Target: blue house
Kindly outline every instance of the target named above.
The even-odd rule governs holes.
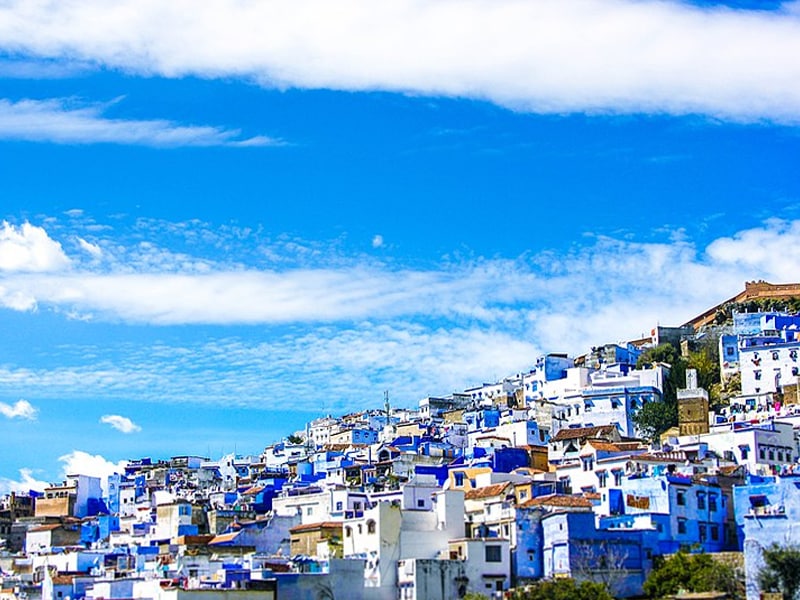
[[[758,581],[758,575],[763,565],[763,550],[776,543],[780,545],[793,545],[800,544],[800,528],[796,527],[800,521],[800,474],[776,477],[761,477],[751,476],[746,485],[734,487],[734,503],[737,528],[742,533],[745,563],[746,591],[748,600],[757,600],[760,596]]]
[[[601,527],[618,531],[631,528],[655,530],[658,542],[657,553],[670,554],[682,549],[709,552],[732,550],[737,547],[737,540],[728,524],[728,504],[730,500],[722,488],[710,481],[705,481],[682,475],[666,473],[661,475],[624,479],[621,486],[609,490],[609,511],[612,516],[601,519]]]
[[[544,576],[549,578],[570,577],[580,580],[591,580],[606,584],[615,598],[622,598],[641,595],[643,584],[652,567],[652,559],[657,551],[658,543],[655,530],[637,530],[625,531],[597,529],[593,513],[589,509],[585,511],[559,511],[544,515],[542,519]]]

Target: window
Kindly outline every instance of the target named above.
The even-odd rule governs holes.
[[[425,507],[425,503],[424,499],[417,499],[417,507],[419,508],[423,508]]]
[[[717,510],[717,495],[715,494],[709,494],[708,501],[708,503],[709,511],[714,512],[718,511]]]
[[[686,524],[686,519],[682,518],[678,518],[677,526],[678,534],[686,534],[687,529]]]
[[[347,537],[348,538],[352,536],[352,529],[350,526],[346,526],[345,529],[345,537]]]
[[[337,501],[336,504],[336,511],[340,511],[343,509],[343,505],[342,501]]]
[[[754,370],[754,376],[755,380],[760,380],[761,378],[761,370]]]
[[[614,472],[613,470],[614,484],[616,486],[622,486],[623,471],[619,470],[615,470]]]
[[[779,358],[779,353],[776,349],[775,351],[772,351],[772,359],[774,360],[778,360]]]
[[[502,562],[501,546],[497,545],[485,545],[485,562],[494,562],[492,563]]]
[[[703,492],[698,492],[697,495],[697,508],[700,510],[704,510],[706,506],[705,497],[705,493]]]
[[[361,510],[361,502],[354,502],[354,510],[358,511]]]
[[[740,446],[740,451],[742,460],[747,460],[749,452],[749,448],[746,446],[742,446],[741,448]]]
[[[706,541],[707,539],[707,525],[703,523],[701,523],[698,528],[699,534],[699,540],[701,543]]]
[[[607,475],[606,471],[598,471],[597,474],[598,480],[598,484],[600,488],[605,488],[607,484]]]
[[[765,449],[763,448],[759,448],[759,455],[761,459],[765,459],[766,457]]]
[[[370,534],[374,534],[376,531],[376,523],[375,521],[370,519],[367,523],[367,533]]]
[[[712,541],[718,541],[719,539],[719,529],[718,525],[714,524],[713,523],[710,527],[710,536]]]
[[[684,506],[686,504],[685,497],[685,491],[683,490],[678,490],[676,493],[676,504],[680,506]]]
[[[306,508],[306,515],[312,515],[313,513],[313,507],[310,506]]]
[[[593,466],[594,461],[593,457],[586,457],[582,459],[583,465],[583,470],[586,471],[590,471],[592,470],[594,465]]]
[[[774,461],[775,457],[775,453],[773,449],[770,449],[768,454],[769,458],[770,461]]]

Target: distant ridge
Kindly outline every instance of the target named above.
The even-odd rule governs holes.
[[[684,324],[684,326],[690,326],[697,330],[713,322],[718,311],[727,304],[745,302],[749,300],[760,299],[784,299],[800,297],[800,283],[774,284],[761,280],[755,281],[745,282],[745,289],[735,296],[707,310]]]

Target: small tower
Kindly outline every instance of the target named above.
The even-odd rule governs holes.
[[[708,392],[698,386],[696,369],[686,369],[686,388],[677,391],[679,430],[679,436],[704,434],[709,432],[709,405]]]
[[[393,436],[396,430],[391,421],[391,407],[389,397],[389,392],[387,389],[384,393],[384,409],[386,417],[386,423],[384,429],[385,435],[389,436]]]

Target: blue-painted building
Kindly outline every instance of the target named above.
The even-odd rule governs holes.
[[[652,568],[652,561],[658,550],[658,542],[655,530],[607,530],[595,528],[594,513],[587,511],[558,511],[543,515],[541,520],[543,539],[543,575],[549,578],[568,577],[598,581],[608,585],[615,598],[641,596],[643,584]]]
[[[604,529],[619,531],[634,528],[653,529],[658,541],[657,552],[662,555],[684,550],[711,552],[734,550],[738,547],[738,540],[729,521],[728,506],[730,499],[724,489],[714,483],[682,475],[666,473],[661,475],[622,479],[622,485],[608,490],[610,516],[601,518],[600,523]]]
[[[734,502],[737,527],[743,539],[743,549],[745,560],[746,590],[748,600],[757,600],[760,596],[758,581],[758,575],[763,565],[763,550],[773,544],[786,545],[800,545],[800,474],[771,477],[762,477],[750,476],[746,485],[734,487]]]
[[[494,407],[488,407],[463,412],[463,419],[467,426],[468,432],[478,431],[499,426],[500,422],[500,410]]]

